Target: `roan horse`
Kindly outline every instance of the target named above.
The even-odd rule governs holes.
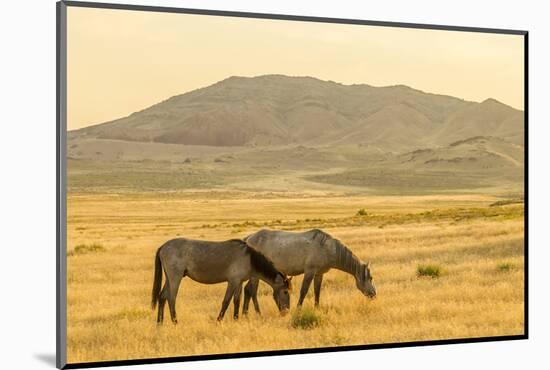
[[[314,279],[315,306],[318,306],[323,274],[333,268],[349,273],[355,278],[357,288],[367,297],[372,298],[376,296],[376,290],[368,263],[364,263],[339,241],[328,234],[318,229],[314,229],[306,232],[292,232],[272,230],[261,230],[244,238],[248,245],[266,256],[273,261],[275,267],[288,276],[304,275],[298,306],[301,306],[312,282]],[[252,277],[246,285],[243,307],[243,314],[247,313],[250,300],[252,298],[256,312],[260,313],[257,295],[259,280]]]
[[[156,251],[154,279],[152,294],[152,306],[154,310],[158,302],[158,312],[157,323],[161,324],[163,320],[165,302],[168,301],[172,323],[177,324],[175,305],[179,286],[183,277],[187,276],[198,282],[206,284],[214,284],[227,281],[228,285],[217,321],[222,320],[232,297],[234,301],[234,319],[238,318],[240,299],[243,282],[251,278],[263,280],[273,288],[273,297],[281,313],[285,313],[289,308],[289,292],[290,282],[282,273],[275,269],[273,263],[260,253],[251,248],[243,240],[231,240],[220,242],[202,241],[179,238],[168,241]],[[165,274],[165,283],[161,292],[162,274],[163,269]]]

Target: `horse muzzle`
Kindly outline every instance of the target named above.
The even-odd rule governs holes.
[[[283,309],[281,309],[280,312],[280,314],[282,317],[287,315],[288,314],[290,310],[287,308]]]

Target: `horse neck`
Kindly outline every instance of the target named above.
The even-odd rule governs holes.
[[[248,247],[250,256],[250,274],[255,276],[268,284],[273,287],[278,273],[272,264],[272,263],[267,260],[266,257],[252,249],[253,248]]]
[[[252,267],[252,274],[269,285],[273,288],[275,284],[275,280],[269,277],[264,273],[259,271]]]
[[[356,279],[358,279],[361,271],[361,267],[362,263],[360,259],[353,254],[349,249],[340,243],[335,244],[336,253],[336,257],[332,267],[345,272],[351,275]]]

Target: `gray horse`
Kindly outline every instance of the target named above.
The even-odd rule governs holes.
[[[328,234],[318,229],[314,229],[306,232],[292,232],[272,230],[261,230],[244,238],[248,245],[268,257],[280,271],[289,276],[304,275],[298,306],[301,306],[312,282],[314,279],[315,306],[318,306],[323,274],[333,268],[349,273],[355,278],[357,288],[367,297],[372,298],[376,296],[376,290],[368,263],[364,263],[339,241]],[[243,307],[243,314],[247,313],[250,300],[252,298],[256,312],[261,313],[257,299],[258,279],[252,277],[246,285]]]
[[[243,282],[251,278],[263,280],[273,288],[273,297],[281,313],[285,313],[289,308],[289,293],[290,281],[262,254],[251,248],[242,240],[231,240],[220,242],[202,241],[179,238],[168,241],[156,251],[154,279],[152,294],[152,306],[154,310],[158,302],[158,312],[157,323],[162,324],[165,304],[167,299],[173,324],[177,323],[175,304],[179,286],[183,277],[187,276],[196,281],[205,284],[214,284],[228,281],[228,286],[222,304],[221,310],[218,317],[218,321],[222,320],[232,297],[234,301],[234,319],[238,318],[240,299]],[[165,276],[165,283],[161,292],[162,274],[163,269]]]

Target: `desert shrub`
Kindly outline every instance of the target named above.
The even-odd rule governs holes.
[[[514,264],[507,262],[502,262],[504,263],[499,263],[497,266],[497,270],[500,272],[507,272],[512,270],[515,269],[516,266]]]
[[[102,244],[97,243],[93,243],[91,244],[80,244],[76,246],[73,250],[68,253],[69,256],[86,254],[91,253],[102,252],[106,251]]]
[[[366,216],[368,215],[367,211],[363,208],[361,209],[359,209],[356,214],[356,216]]]
[[[440,266],[436,265],[419,265],[417,268],[417,276],[420,277],[427,277],[436,278],[440,277],[442,273],[442,269]]]
[[[320,314],[314,310],[309,308],[303,308],[295,311],[291,318],[291,324],[293,328],[298,329],[311,329],[317,327],[321,325],[323,320]]]

